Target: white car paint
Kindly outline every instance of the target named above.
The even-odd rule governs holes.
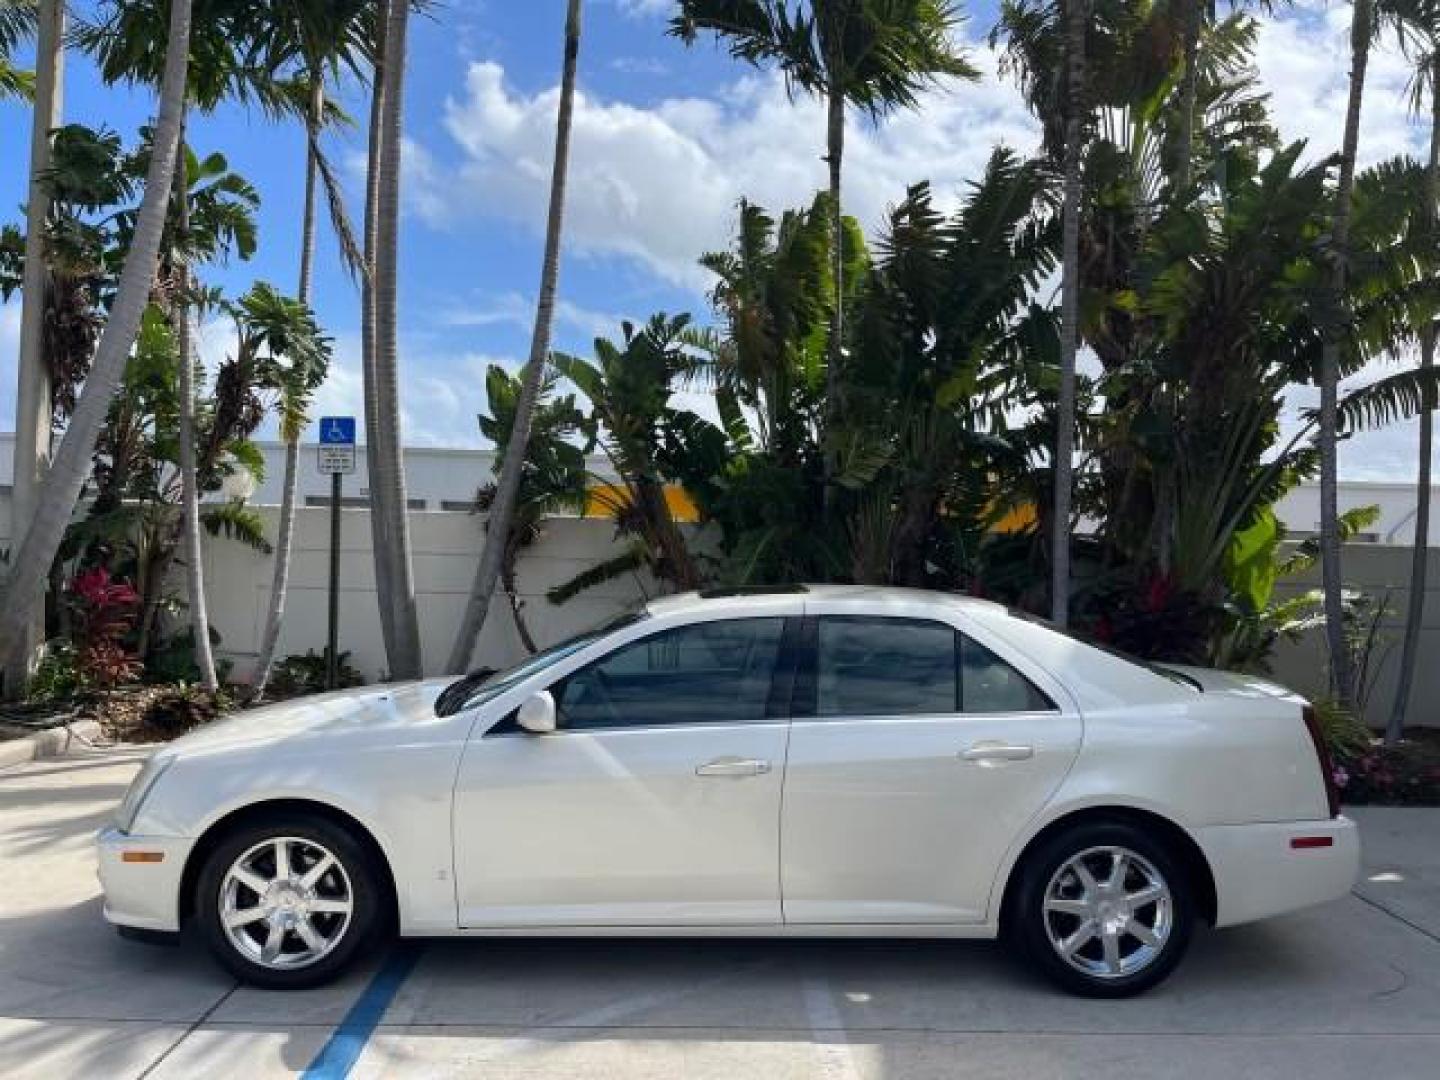
[[[520,679],[485,704],[442,718],[433,711],[442,680],[341,692],[238,714],[156,751],[168,764],[125,829],[110,827],[98,839],[107,918],[122,926],[174,931],[182,924],[184,871],[201,838],[237,810],[282,799],[322,803],[351,817],[372,835],[395,880],[402,934],[701,934],[994,936],[1006,885],[1027,844],[1048,826],[1086,808],[1121,807],[1158,815],[1195,841],[1214,879],[1218,924],[1229,925],[1332,899],[1349,890],[1359,866],[1358,837],[1348,819],[1329,816],[1325,787],[1296,696],[1249,677],[1187,671],[1206,691],[1085,645],[984,601],[910,590],[819,586],[788,594],[702,598],[692,594],[651,602],[647,617]],[[762,722],[484,736],[531,695],[618,646],[670,627],[720,619],[848,615],[934,620],[959,629],[1017,668],[1057,705],[1053,712],[895,717],[778,718]],[[702,765],[763,762],[736,775],[696,775]],[[996,746],[1029,748],[1023,759],[985,757]],[[1329,847],[1291,849],[1296,836],[1332,838]],[[160,862],[125,862],[125,852],[160,852]]]

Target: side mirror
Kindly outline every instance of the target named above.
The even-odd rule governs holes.
[[[540,691],[525,701],[519,708],[517,714],[517,722],[521,728],[535,734],[544,734],[553,733],[557,726],[557,714],[553,696],[547,691]]]

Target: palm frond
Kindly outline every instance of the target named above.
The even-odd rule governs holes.
[[[628,551],[588,568],[567,581],[553,587],[547,591],[547,598],[551,604],[563,604],[585,591],[626,575],[635,573],[644,568],[646,559],[642,548],[638,543]]]
[[[202,505],[200,517],[202,525],[210,535],[232,539],[262,554],[271,555],[275,549],[264,533],[263,522],[258,512],[239,502]]]

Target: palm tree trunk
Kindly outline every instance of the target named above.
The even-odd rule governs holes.
[[[50,201],[42,178],[49,167],[51,153],[50,132],[61,125],[63,92],[65,5],[59,0],[40,0],[37,13],[36,78],[31,135],[17,396],[11,520],[19,523],[32,518],[50,456],[52,408],[49,369],[43,347],[44,318],[49,292],[49,272],[44,241]],[[45,629],[43,608],[23,628],[24,637],[5,671],[4,692],[9,700],[24,698]]]
[[[283,624],[293,549],[301,431],[298,426],[285,432],[285,469],[272,583],[266,623],[252,681],[252,695],[257,700],[262,697],[272,669],[280,631]],[[297,296],[300,302],[308,305],[310,298],[315,240],[317,167],[316,152],[318,129],[324,106],[324,85],[320,74],[312,72],[311,93],[306,116],[306,161],[299,276]]]
[[[845,104],[843,95],[838,88],[832,88],[828,96],[827,115],[827,160],[829,183],[831,257],[832,284],[834,292],[827,348],[825,417],[828,434],[832,434],[840,413],[840,369],[843,351],[844,315],[844,268],[845,262],[842,199],[842,170],[844,147]],[[827,508],[831,500],[830,482],[833,468],[831,454],[827,451],[823,457],[824,489],[822,493]]]
[[[1184,71],[1181,92],[1180,125],[1180,153],[1175,186],[1181,194],[1189,187],[1192,177],[1195,115],[1198,92],[1198,52],[1205,0],[1185,0],[1183,35]]]
[[[476,641],[485,622],[504,561],[504,552],[513,523],[523,467],[541,384],[549,355],[558,281],[570,139],[581,28],[581,0],[568,0],[562,80],[544,255],[534,331],[516,413],[490,509],[486,539],[462,621],[446,665],[446,671],[457,676],[468,669]]]
[[[1084,0],[1070,0],[1068,26],[1068,114],[1065,134],[1062,242],[1061,365],[1056,415],[1056,443],[1054,463],[1054,504],[1051,545],[1051,619],[1062,628],[1068,624],[1070,584],[1070,531],[1072,511],[1073,466],[1076,417],[1076,354],[1078,345],[1079,283],[1079,236],[1081,200],[1081,162],[1085,100],[1085,37],[1087,25],[1087,6]]]
[[[94,446],[124,372],[154,280],[176,158],[185,90],[191,19],[191,0],[176,0],[171,4],[163,79],[146,185],[131,245],[124,261],[116,297],[95,354],[91,370],[41,490],[35,514],[15,550],[0,605],[0,655],[8,659],[24,640],[24,630],[42,602],[45,581],[90,469]]]
[[[380,163],[376,217],[374,332],[374,364],[377,443],[367,449],[377,460],[385,504],[387,548],[382,553],[388,564],[391,588],[392,648],[388,660],[392,679],[419,679],[423,670],[411,552],[405,478],[398,367],[398,239],[401,175],[401,139],[409,2],[391,2],[386,19],[385,61],[382,77],[384,95],[380,120]]]
[[[388,493],[381,482],[382,472],[375,450],[380,441],[380,426],[375,358],[375,273],[378,236],[381,124],[384,108],[384,28],[387,24],[388,0],[380,0],[377,19],[380,29],[373,74],[368,132],[366,188],[363,227],[363,249],[366,271],[362,281],[361,299],[362,375],[364,419],[366,436],[366,466],[370,495],[370,520],[376,595],[384,649],[387,660],[394,655],[393,590],[388,559],[389,537]]]
[[[1430,512],[1432,477],[1433,433],[1435,401],[1427,389],[1419,420],[1418,473],[1416,487],[1417,504],[1412,552],[1412,564],[1401,658],[1396,693],[1384,735],[1386,743],[1392,745],[1401,741],[1413,685],[1423,624],[1428,572]],[[1426,214],[1433,224],[1440,201],[1440,87],[1436,81],[1440,60],[1438,55],[1432,56],[1429,83],[1432,99],[1432,124],[1426,180]],[[1432,321],[1422,330],[1420,367],[1423,372],[1434,366],[1437,335],[1436,324]]]
[[[507,548],[505,562],[501,572],[502,586],[511,610],[514,626],[523,646],[530,655],[534,655],[538,650],[523,614],[523,603],[518,596],[516,574],[520,545],[512,539]]]
[[[1320,542],[1327,641],[1330,659],[1332,689],[1340,706],[1353,710],[1356,700],[1353,668],[1345,638],[1340,524],[1338,510],[1338,397],[1340,337],[1339,321],[1346,294],[1350,223],[1363,92],[1371,38],[1372,0],[1353,0],[1352,10],[1350,82],[1331,239],[1330,310],[1322,344],[1320,371],[1321,399],[1319,417],[1321,528]]]
[[[219,688],[209,637],[208,605],[205,590],[196,456],[195,403],[193,340],[191,321],[191,278],[186,248],[189,242],[189,208],[184,115],[182,115],[172,194],[176,200],[176,292],[173,315],[175,323],[179,377],[179,402],[178,451],[181,486],[181,532],[186,565],[186,584],[195,660],[203,686],[212,693]]]

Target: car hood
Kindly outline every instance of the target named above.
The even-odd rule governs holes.
[[[1290,698],[1296,696],[1294,692],[1269,680],[1247,673],[1169,663],[1163,663],[1156,666],[1175,673],[1192,682],[1204,693],[1248,697]]]
[[[170,743],[169,752],[184,755],[294,738],[331,735],[348,738],[367,732],[444,724],[446,718],[437,717],[432,706],[449,681],[438,679],[343,690],[299,698],[238,712],[223,720],[199,728]]]

